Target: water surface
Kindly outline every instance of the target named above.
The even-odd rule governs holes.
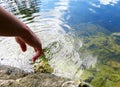
[[[38,36],[41,40],[43,44],[43,48],[49,48],[51,52],[47,53],[46,54],[47,58],[50,59],[50,63],[53,68],[55,69],[54,74],[70,78],[79,78],[82,73],[84,69],[86,69],[90,67],[95,67],[96,61],[97,63],[97,58],[96,56],[88,55],[83,59],[82,57],[81,59],[81,54],[79,50],[83,45],[82,39],[80,39],[82,32],[82,36],[86,35],[87,31],[91,33],[92,30],[92,34],[96,32],[103,32],[107,34],[109,34],[115,32],[120,32],[119,26],[120,20],[119,12],[120,10],[120,4],[119,0],[88,0],[90,1],[84,0],[7,0],[3,1],[0,1],[0,5],[5,7],[8,11],[12,12],[15,16],[29,26]],[[32,67],[29,63],[29,59],[31,59],[34,53],[32,48],[28,46],[28,51],[24,53],[21,51],[19,47],[14,40],[14,38],[10,38],[2,37],[0,39],[0,64],[2,64],[14,66],[22,69],[28,71],[32,71]]]

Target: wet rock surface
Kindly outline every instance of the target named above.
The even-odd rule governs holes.
[[[72,81],[69,79],[56,76],[52,74],[46,73],[27,73],[24,71],[17,68],[6,66],[0,65],[0,87],[81,87],[83,86],[79,86],[79,83]]]
[[[7,80],[11,79],[15,80],[19,78],[24,77],[30,73],[28,73],[26,72],[17,68],[12,67],[3,65],[0,65],[0,79]]]

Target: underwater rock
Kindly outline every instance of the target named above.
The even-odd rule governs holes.
[[[87,84],[82,84],[82,86],[80,86],[80,83],[78,82],[73,81],[70,79],[56,76],[52,74],[48,73],[43,73],[39,72],[35,73],[28,73],[24,71],[17,68],[10,67],[8,66],[0,65],[0,87],[88,87],[90,87],[85,85]]]
[[[120,69],[120,63],[118,61],[110,60],[108,62],[107,60],[107,65],[108,65],[116,69]]]
[[[17,68],[12,67],[4,65],[0,65],[0,79],[6,80],[11,79],[15,80],[15,79],[23,77],[29,74],[29,73],[26,72]]]
[[[91,85],[85,82],[73,81],[67,81],[63,83],[61,87],[93,87]]]
[[[85,84],[81,84],[77,87],[89,87],[89,85]]]
[[[120,33],[114,33],[110,36],[113,36],[114,39],[116,44],[120,45]]]

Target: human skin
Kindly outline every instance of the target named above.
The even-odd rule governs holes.
[[[24,23],[19,20],[13,15],[9,12],[7,11],[2,7],[0,7],[0,36],[2,36],[15,37],[16,41],[20,46],[23,52],[25,52],[27,49],[27,45],[25,44],[27,44],[34,48],[35,50],[35,54],[32,59],[34,63],[38,57],[42,55],[44,55],[44,53],[42,49],[42,45],[40,39],[35,35],[36,34],[32,32],[29,28],[30,27],[27,27]]]

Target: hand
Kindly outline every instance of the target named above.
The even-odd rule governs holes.
[[[32,59],[34,63],[38,58],[38,57],[44,55],[44,53],[41,47],[41,43],[37,49],[36,47],[33,43],[32,40],[27,40],[29,39],[19,37],[15,37],[15,38],[17,42],[17,44],[18,42],[23,52],[25,52],[27,49],[26,43],[30,45],[34,48],[35,52],[35,54]],[[37,39],[37,41],[38,41],[38,40]]]
[[[32,32],[30,28],[29,30],[29,26],[28,28],[24,23],[19,20],[13,15],[6,10],[0,6],[0,36],[11,36],[15,37],[16,40],[19,44],[22,50],[22,51],[26,51],[27,49],[26,43],[27,44],[34,48],[35,50],[35,54],[32,59],[33,59],[33,62],[35,62],[38,57],[42,55],[44,55],[42,48],[41,43],[39,39],[35,34],[35,33]]]

